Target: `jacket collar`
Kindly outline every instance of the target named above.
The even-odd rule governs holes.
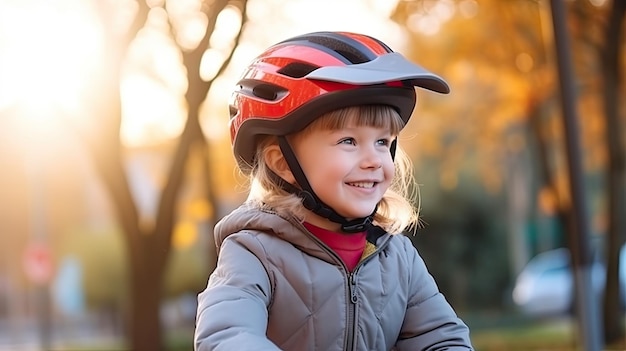
[[[248,201],[220,220],[215,227],[214,234],[218,252],[223,242],[228,236],[241,231],[259,231],[273,235],[282,239],[292,244],[301,250],[311,255],[327,261],[334,261],[331,257],[333,255],[328,248],[310,233],[306,229],[302,223],[295,217],[286,218],[278,214],[270,208],[254,202]],[[367,240],[379,247],[389,235],[379,227],[373,226],[368,232]]]

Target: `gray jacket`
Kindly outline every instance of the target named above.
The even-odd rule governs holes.
[[[468,328],[458,317],[440,292],[419,255],[407,237],[372,231],[367,239],[375,239],[376,250],[360,262],[351,274],[337,255],[309,232],[295,219],[288,220],[251,204],[244,204],[219,222],[215,229],[215,236],[219,254],[218,265],[209,279],[207,288],[199,294],[195,336],[195,350],[299,350],[471,350]]]

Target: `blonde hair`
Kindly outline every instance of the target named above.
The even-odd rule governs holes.
[[[373,223],[391,233],[399,233],[418,222],[419,203],[414,203],[419,198],[413,174],[412,162],[401,149],[397,146],[394,160],[395,168],[395,174],[391,185],[379,203],[377,210],[373,217]],[[302,204],[302,200],[294,194],[288,193],[272,180],[269,167],[264,158],[264,151],[267,147],[277,144],[277,138],[273,136],[267,136],[258,143],[253,170],[250,175],[251,181],[248,199],[263,205],[284,216],[294,216],[302,221],[306,210]],[[365,105],[339,109],[322,115],[300,132],[294,134],[294,136],[305,135],[316,130],[336,130],[351,126],[368,126],[380,128],[388,128],[392,135],[398,135],[405,123],[394,109],[385,105]]]

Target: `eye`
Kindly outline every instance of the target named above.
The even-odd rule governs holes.
[[[384,138],[376,141],[376,144],[380,146],[389,146],[391,142],[391,140],[386,138]]]
[[[356,143],[355,139],[350,137],[349,138],[345,138],[340,140],[338,143],[339,144],[355,145]]]

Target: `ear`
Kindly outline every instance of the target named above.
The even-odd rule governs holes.
[[[263,150],[264,156],[266,163],[271,170],[279,176],[286,181],[291,184],[295,184],[296,182],[294,177],[278,145],[274,144],[267,147]]]

